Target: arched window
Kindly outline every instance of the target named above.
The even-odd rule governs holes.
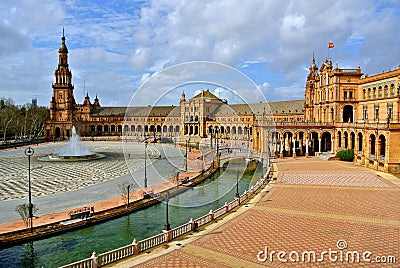
[[[391,96],[394,96],[395,94],[395,89],[394,84],[391,84],[390,91]]]

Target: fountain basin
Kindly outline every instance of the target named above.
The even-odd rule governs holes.
[[[80,140],[74,125],[72,128],[72,135],[67,145],[56,152],[52,154],[38,158],[41,161],[67,162],[70,161],[87,161],[99,159],[106,157],[104,154],[94,153],[89,150],[84,146],[80,142]]]
[[[91,153],[93,154],[83,155],[75,155],[77,156],[71,155],[66,156],[60,155],[52,154],[41,157],[39,157],[40,162],[41,161],[50,162],[67,162],[84,161],[88,161],[101,159],[107,157],[103,154],[97,153]]]

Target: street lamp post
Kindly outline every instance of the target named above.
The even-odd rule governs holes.
[[[270,143],[270,132],[268,128],[267,135],[267,166],[270,167],[271,162],[271,158]]]
[[[187,167],[188,161],[188,140],[186,140],[185,155],[185,171],[189,170],[188,169]]]
[[[249,152],[250,149],[250,128],[251,127],[247,126],[246,135],[247,133],[247,148]]]
[[[264,160],[262,156],[261,159],[261,172],[262,176],[261,174],[261,179],[265,178],[264,177],[264,169],[263,164]]]
[[[213,144],[212,136],[213,132],[212,126],[210,130],[209,128],[210,132],[210,147],[212,150]]]
[[[146,165],[147,159],[147,146],[148,142],[146,141],[145,142],[144,160],[144,187],[147,188],[147,169]]]
[[[215,130],[216,137],[215,138],[216,145],[217,155],[219,155],[219,145],[218,136],[219,130],[217,127]]]
[[[130,189],[131,185],[129,184],[127,187],[127,205],[129,208],[130,198]]]
[[[30,224],[30,228],[31,234],[33,231],[33,206],[31,198],[31,176],[30,159],[33,154],[34,154],[34,150],[30,147],[28,147],[25,151],[25,155],[28,156],[28,183],[29,201],[28,208],[29,212]]]
[[[166,222],[165,227],[166,231],[169,231],[170,230],[169,215],[169,210],[168,212],[169,204],[169,193],[167,190],[166,195]]]
[[[238,184],[239,174],[237,173],[239,173],[237,169],[236,171],[236,197],[239,198],[240,197],[239,192]]]

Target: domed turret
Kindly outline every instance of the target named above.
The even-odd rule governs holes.
[[[67,52],[68,54],[68,50],[66,45],[65,42],[66,39],[64,33],[64,27],[63,29],[63,34],[61,40],[62,40],[59,50],[59,52]]]

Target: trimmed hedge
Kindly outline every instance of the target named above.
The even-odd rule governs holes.
[[[352,149],[345,149],[347,150],[342,150],[338,152],[337,152],[336,156],[340,158],[341,161],[347,161],[352,162],[354,158],[354,150]]]

